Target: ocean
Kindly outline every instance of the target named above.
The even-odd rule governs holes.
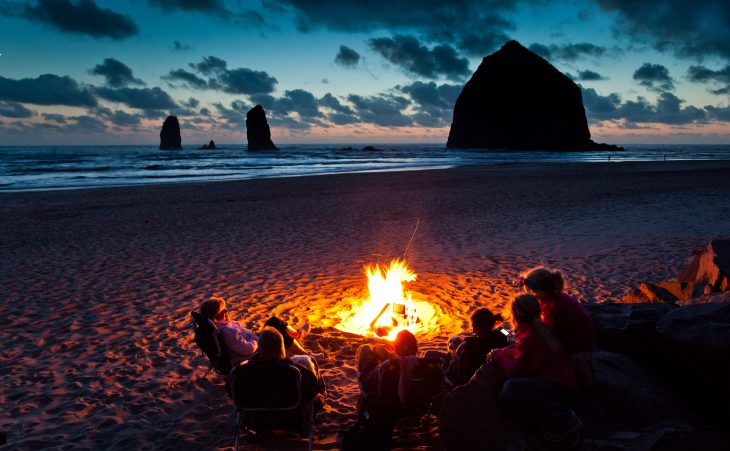
[[[181,151],[163,151],[154,146],[24,146],[0,147],[0,191],[19,191],[187,182],[281,177],[342,173],[431,169],[470,165],[489,165],[523,163],[597,162],[615,161],[710,160],[730,160],[730,145],[627,145],[624,152],[487,151],[446,149],[443,144],[415,144],[377,145],[378,151],[362,151],[360,146],[345,145],[282,145],[278,151],[264,152],[246,152],[243,145],[224,145],[216,150],[185,149]]]

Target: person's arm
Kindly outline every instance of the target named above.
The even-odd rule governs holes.
[[[252,355],[256,352],[258,345],[257,337],[250,331],[239,325],[238,327],[225,326],[220,328],[224,344],[231,353],[241,356],[248,356]]]
[[[294,339],[291,345],[286,350],[288,354],[293,355],[307,355],[308,353],[301,345],[296,339]]]

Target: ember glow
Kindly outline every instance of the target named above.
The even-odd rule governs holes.
[[[435,310],[429,303],[413,299],[413,295],[405,286],[416,279],[416,274],[408,268],[405,261],[396,259],[391,261],[388,266],[376,264],[368,265],[365,269],[368,281],[369,297],[354,306],[348,311],[340,312],[341,322],[336,328],[344,331],[366,336],[377,336],[392,341],[400,331],[406,329],[412,332],[417,336],[426,331],[433,320],[435,315]]]

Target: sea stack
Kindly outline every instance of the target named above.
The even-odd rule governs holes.
[[[524,150],[622,150],[616,146],[596,143],[591,140],[580,89],[573,81],[543,58],[513,40],[504,44],[500,50],[484,58],[478,69],[464,87],[455,104],[453,119],[447,143],[448,148],[505,149]]]
[[[168,116],[164,122],[160,134],[160,144],[159,148],[162,150],[182,150],[181,141],[180,126],[176,116]]]
[[[261,105],[257,105],[248,111],[246,120],[248,149],[249,151],[272,150],[276,150],[277,148],[272,141],[270,129],[266,119],[266,115]]]

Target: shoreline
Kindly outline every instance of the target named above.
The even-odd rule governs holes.
[[[319,363],[329,388],[329,400],[315,427],[316,449],[338,449],[342,430],[354,422],[357,395],[355,349],[367,339],[337,329],[341,312],[356,305],[366,292],[363,266],[402,256],[417,220],[421,223],[406,256],[418,279],[408,284],[416,299],[430,302],[440,320],[418,337],[421,351],[443,348],[450,335],[468,330],[468,317],[478,307],[503,308],[517,292],[510,282],[522,271],[542,263],[564,271],[570,292],[586,302],[613,302],[642,282],[674,278],[692,251],[714,238],[726,238],[730,230],[730,162],[701,162],[587,163],[466,166],[440,170],[373,173],[55,191],[0,193],[0,286],[5,294],[0,313],[7,321],[0,343],[0,364],[9,370],[0,374],[0,395],[5,413],[0,420],[11,447],[36,448],[59,446],[59,438],[86,448],[222,448],[231,445],[231,406],[218,376],[201,379],[209,364],[194,344],[189,312],[210,296],[225,297],[233,317],[255,331],[271,315],[283,316],[295,327],[313,324],[304,346],[325,356]],[[396,447],[436,448],[432,430],[396,440]]]

